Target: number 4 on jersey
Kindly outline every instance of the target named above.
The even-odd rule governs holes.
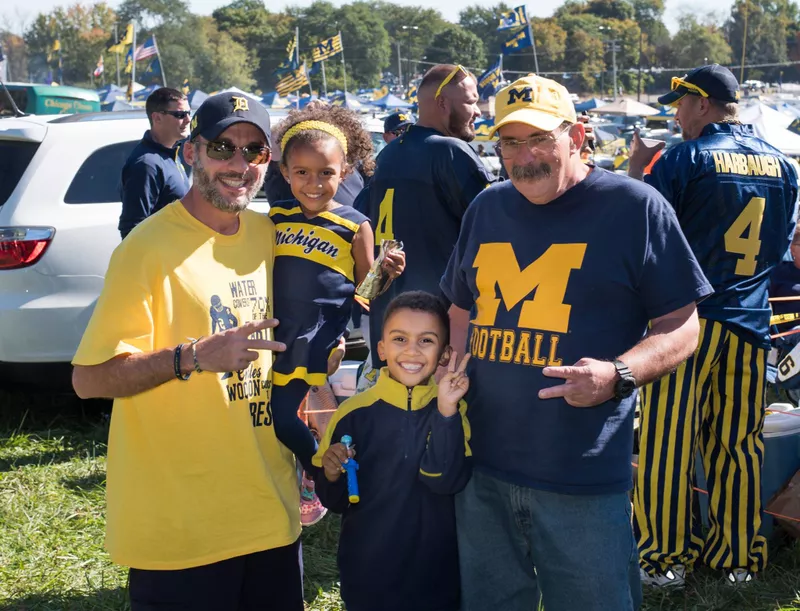
[[[735,274],[739,276],[751,276],[756,273],[757,259],[761,245],[760,235],[763,215],[765,208],[766,200],[762,197],[753,197],[749,202],[724,235],[725,246],[726,252],[743,255],[743,258],[737,261]],[[743,237],[746,231],[748,237]]]
[[[387,189],[383,199],[380,204],[379,213],[379,217],[375,232],[375,240],[376,246],[380,246],[383,240],[394,240],[393,227],[393,207],[394,189]]]

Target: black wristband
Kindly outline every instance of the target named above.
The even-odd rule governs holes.
[[[182,374],[180,366],[181,358],[182,344],[178,344],[174,352],[174,371],[176,378],[182,381],[186,381],[191,377],[191,372],[187,374]]]

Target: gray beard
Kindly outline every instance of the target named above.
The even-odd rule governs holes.
[[[539,164],[528,164],[523,166],[513,165],[510,177],[514,180],[526,182],[533,182],[550,178],[552,175],[552,169],[550,165],[546,163]]]
[[[258,192],[263,184],[265,175],[253,182],[253,183],[244,196],[234,201],[229,201],[225,199],[216,187],[212,179],[205,170],[198,158],[194,166],[193,177],[193,184],[198,190],[201,196],[213,206],[221,211],[238,213],[246,209]],[[237,174],[237,178],[242,177]],[[228,173],[228,176],[234,176]]]

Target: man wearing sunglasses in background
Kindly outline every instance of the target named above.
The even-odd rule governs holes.
[[[410,114],[403,112],[395,112],[384,119],[384,126],[383,139],[386,145],[403,135],[407,130],[414,123]]]
[[[644,180],[660,191],[674,208],[684,233],[715,292],[697,306],[701,324],[700,344],[696,354],[672,374],[654,383],[644,394],[634,515],[644,583],[657,587],[683,587],[686,574],[699,559],[712,568],[724,571],[726,582],[735,585],[749,582],[767,563],[766,540],[758,534],[761,521],[760,477],[763,459],[763,437],[767,355],[770,348],[768,286],[770,273],[787,252],[793,234],[798,188],[796,171],[782,153],[754,135],[753,127],[738,122],[739,84],[729,69],[715,64],[695,69],[682,78],[672,78],[672,91],[659,98],[659,103],[677,106],[676,121],[682,126],[684,142],[665,152]],[[703,459],[709,495],[709,532],[704,534],[701,522],[693,518],[692,505],[696,450]],[[643,169],[663,146],[647,147],[635,134],[628,174],[641,179]]]
[[[633,180],[583,163],[579,155],[586,136],[566,89],[555,81],[531,75],[517,80],[497,93],[495,132],[499,130],[500,156],[511,178],[480,193],[469,207],[440,288],[453,304],[451,316],[456,324],[470,322],[470,391],[468,396],[474,476],[455,500],[464,611],[534,611],[541,604],[548,611],[633,611],[642,601],[628,492],[632,486],[631,453],[636,386],[660,377],[690,355],[696,346],[698,328],[695,301],[711,292],[667,202],[655,190]]]
[[[370,303],[370,343],[372,365],[376,370],[381,366],[376,347],[380,339],[384,309],[396,295],[409,290],[424,290],[435,294],[439,293],[439,282],[458,236],[462,218],[470,202],[495,179],[468,143],[475,138],[474,121],[480,116],[476,78],[460,65],[442,64],[433,67],[425,74],[418,88],[418,121],[381,151],[378,166],[370,183],[366,211],[374,230],[377,249],[383,239],[402,240],[407,257],[405,273],[390,285],[389,289]],[[451,338],[456,351],[463,352],[465,337]]]
[[[286,347],[272,340],[272,275],[274,227],[269,218],[246,208],[261,187],[270,154],[270,118],[262,104],[225,92],[207,99],[192,120],[191,141],[184,145],[184,155],[194,171],[194,183],[186,195],[141,223],[114,251],[100,298],[74,360],[73,384],[78,396],[115,398],[109,435],[106,546],[114,562],[130,568],[131,611],[204,611],[268,609],[303,611],[299,545],[299,494],[293,455],[275,437],[270,402],[272,352]]]
[[[190,182],[180,159],[178,143],[188,137],[191,113],[187,98],[183,93],[171,88],[159,88],[148,96],[145,107],[150,126],[141,141],[133,150],[122,170],[121,181],[121,193],[122,209],[118,228],[123,239],[142,221],[176,199],[182,199],[188,190]]]

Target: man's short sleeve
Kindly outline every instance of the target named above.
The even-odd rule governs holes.
[[[679,225],[674,211],[663,198],[654,193],[647,203],[647,219],[645,253],[638,289],[643,300],[645,309],[650,320],[663,316],[710,295],[713,291],[685,238]]]
[[[104,286],[72,364],[87,366],[101,364],[121,354],[145,353],[153,351],[153,336],[152,293],[140,249],[133,249],[129,241],[123,241],[113,254],[106,274]]]
[[[124,237],[137,225],[152,214],[157,208],[163,182],[160,169],[155,165],[140,159],[123,170],[121,193],[122,210],[120,219],[119,228]]]
[[[495,179],[474,151],[466,144],[456,141],[447,143],[449,155],[441,155],[439,163],[435,167],[438,184],[452,212],[456,217],[461,218],[469,205],[477,195],[492,183]]]
[[[468,209],[462,223],[458,240],[453,250],[443,277],[440,283],[440,287],[445,297],[454,305],[465,310],[470,310],[474,302],[474,296],[468,283],[466,274],[462,266],[466,257],[471,241],[473,231],[472,230],[477,207],[473,206]]]

